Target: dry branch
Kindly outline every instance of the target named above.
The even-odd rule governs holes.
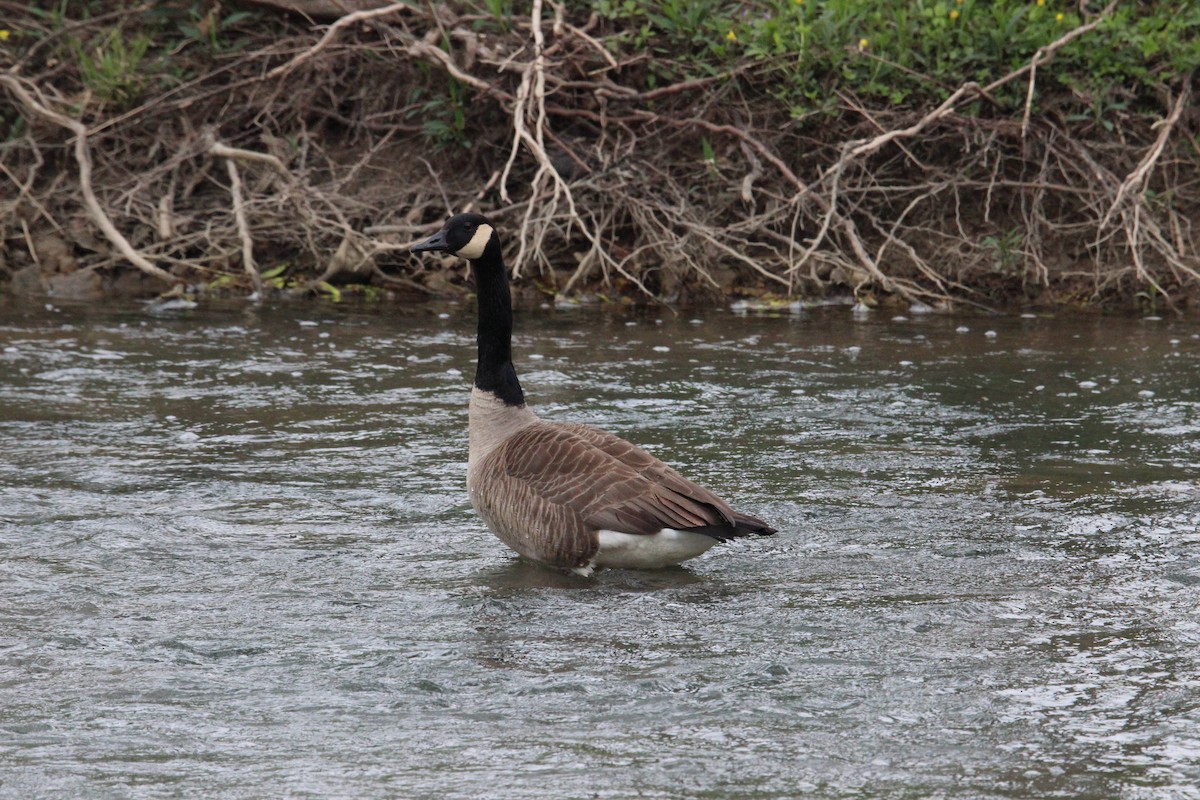
[[[386,16],[399,11],[412,9],[411,3],[397,2],[384,7],[357,11],[344,15],[327,27],[324,34],[315,44],[298,54],[286,63],[271,70],[265,77],[269,80],[274,80],[286,74],[300,64],[313,58],[328,46],[342,29],[363,21]]]
[[[78,121],[54,111],[34,85],[71,97],[76,88],[48,66],[32,81],[8,72],[2,83],[34,121],[48,119],[72,132],[80,181],[68,186],[55,147],[28,137],[0,167],[30,218],[8,229],[14,243],[49,226],[80,237],[71,211],[79,200],[105,238],[136,267],[172,279],[156,263],[206,279],[227,269],[241,287],[258,285],[255,256],[306,266],[293,285],[311,287],[313,275],[442,293],[462,272],[431,270],[402,254],[404,245],[451,210],[481,209],[505,226],[515,272],[557,292],[630,291],[661,301],[713,300],[730,291],[818,294],[832,292],[986,305],[1020,293],[1033,297],[1064,274],[1080,296],[1152,286],[1163,292],[1200,286],[1200,266],[1192,227],[1200,182],[1190,84],[1179,87],[1156,129],[1124,116],[1122,148],[1056,116],[1036,116],[1032,95],[1056,53],[1112,16],[1116,2],[1036,52],[1025,65],[983,86],[964,82],[937,107],[913,113],[838,94],[844,114],[814,124],[766,101],[771,65],[747,59],[723,73],[646,88],[646,55],[609,51],[605,20],[560,3],[536,0],[530,15],[497,25],[467,6],[391,4],[346,14],[320,29],[292,21],[185,83],[121,110],[90,102]],[[1022,80],[1029,84],[1010,116],[991,95]],[[1164,183],[1176,190],[1169,203],[1149,200]],[[107,265],[111,248],[101,246],[84,258]],[[134,9],[105,19],[133,23]],[[959,113],[982,98],[982,114]],[[21,68],[31,74],[42,62],[26,59]],[[713,152],[700,159],[702,136]]]
[[[78,121],[51,109],[44,103],[36,99],[21,84],[18,78],[10,74],[0,74],[0,82],[27,108],[39,116],[71,131],[75,136],[74,153],[79,171],[79,185],[85,207],[93,221],[105,236],[129,262],[145,273],[172,284],[177,280],[169,273],[154,264],[134,248],[126,238],[114,225],[97,198],[92,185],[92,173],[93,165],[88,146],[88,132],[86,127]]]
[[[1073,29],[1045,47],[1039,48],[1026,66],[988,85],[984,91],[989,93],[1028,71],[1029,77],[1021,127],[1022,139],[1028,134],[1036,79],[1036,71],[1039,66],[1049,62],[1057,51],[1070,42],[1093,30],[1112,14],[1120,0],[1110,0],[1109,4],[1091,21]]]
[[[267,164],[282,176],[290,181],[294,178],[291,173],[279,158],[272,154],[231,147],[215,140],[209,147],[209,152],[214,155],[225,159]]]
[[[1174,130],[1191,95],[1191,83],[1190,78],[1184,85],[1182,90],[1176,100],[1169,115],[1157,125],[1159,132],[1156,140],[1143,157],[1136,168],[1123,180],[1109,209],[1100,222],[1100,229],[1108,226],[1115,211],[1120,209],[1125,199],[1136,194],[1140,196],[1144,188],[1148,176],[1161,156],[1171,135]]]
[[[244,199],[240,175],[234,160],[230,158],[225,161],[230,183],[230,190],[237,229],[242,242],[242,261],[244,269],[250,277],[257,294],[261,295],[262,283],[253,255],[253,242],[246,216]]]

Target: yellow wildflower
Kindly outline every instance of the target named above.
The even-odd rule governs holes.
[[[7,41],[10,36],[10,31],[6,29],[0,29],[0,41]]]
[[[1036,0],[1036,5],[1040,7],[1044,6],[1045,2],[1045,0]]]
[[[952,10],[948,13],[951,20],[957,20],[959,16],[958,10]]]
[[[868,39],[864,37],[859,40],[859,48],[863,50],[867,49],[869,43]]]
[[[1057,13],[1055,18],[1057,22],[1063,22],[1064,18],[1065,18],[1063,13],[1059,12],[1060,13]]]
[[[737,34],[732,31],[728,32],[730,33],[725,34],[726,41],[735,42],[737,41]]]

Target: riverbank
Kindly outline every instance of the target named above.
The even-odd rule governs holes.
[[[61,4],[56,12],[4,5],[3,162],[8,195],[0,204],[0,287],[21,298],[164,294],[450,296],[470,291],[462,264],[415,259],[405,247],[455,209],[487,212],[506,235],[507,257],[521,292],[553,299],[705,305],[740,298],[770,303],[843,297],[869,305],[1195,312],[1200,298],[1200,256],[1192,229],[1200,216],[1200,115],[1194,109],[1200,11],[1165,3],[1057,5],[1051,2],[796,2],[663,4],[627,0],[594,4],[443,4],[423,9],[363,2],[350,16],[309,19],[277,8],[316,4]]]

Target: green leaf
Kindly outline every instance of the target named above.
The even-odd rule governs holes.
[[[342,292],[336,287],[325,281],[319,281],[315,287],[329,295],[331,300],[336,303],[341,301],[342,297]]]

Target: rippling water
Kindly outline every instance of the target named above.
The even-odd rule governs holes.
[[[856,321],[844,310],[775,317],[542,310],[518,315],[517,363],[530,399],[545,416],[597,424],[631,438],[781,529],[776,538],[723,545],[680,569],[571,578],[516,560],[473,516],[464,493],[466,398],[472,366],[473,314],[454,305],[378,308],[221,309],[152,315],[143,308],[0,310],[0,794],[6,797],[821,798],[1200,798],[1200,327],[1186,321],[874,318]]]

